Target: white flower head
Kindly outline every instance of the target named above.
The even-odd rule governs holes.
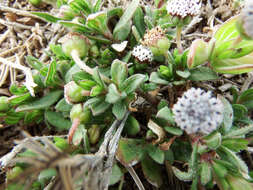
[[[179,98],[177,102],[172,109],[173,111],[175,121],[180,128],[190,134],[198,133],[203,134],[208,134],[217,129],[221,124],[223,120],[223,106],[222,102],[218,99],[212,96],[210,91],[206,92],[200,88],[196,89],[195,88],[191,88],[183,94],[182,98]]]
[[[198,15],[201,7],[201,3],[200,0],[169,0],[166,8],[169,14],[171,14],[173,16],[179,16],[183,18],[190,15],[191,16],[193,16]]]
[[[253,39],[253,1],[251,0],[247,0],[245,4],[245,8],[243,9],[242,14],[243,27],[245,31],[246,35]]]
[[[140,45],[139,45],[135,47],[134,48],[132,52],[132,55],[138,59],[138,60],[142,62],[147,61],[151,62],[153,58],[153,55],[152,51],[148,48],[144,46]]]

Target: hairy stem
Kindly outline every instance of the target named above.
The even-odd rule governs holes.
[[[68,143],[70,144],[72,141],[74,134],[80,123],[80,119],[79,118],[75,118],[72,123],[72,125],[69,131],[68,136]]]
[[[178,50],[181,55],[183,53],[183,49],[181,41],[181,37],[182,27],[177,26],[176,31],[176,41]]]

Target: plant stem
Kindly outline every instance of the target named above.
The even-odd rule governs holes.
[[[78,118],[77,118],[73,120],[72,125],[69,131],[68,136],[68,143],[71,144],[74,134],[80,123],[80,119]]]
[[[182,27],[181,26],[177,26],[176,31],[176,39],[177,47],[180,55],[181,54],[183,53],[183,49],[181,41],[181,37]]]
[[[83,62],[80,58],[79,54],[77,50],[73,50],[71,53],[71,56],[77,65],[86,72],[90,74],[91,75],[95,74],[94,73],[94,70],[85,64],[85,62]],[[100,75],[102,79],[103,80],[107,83],[111,83],[111,80],[107,77],[101,74]]]
[[[139,190],[145,190],[145,189],[141,181],[133,168],[134,167],[128,166],[125,165],[126,168],[134,180],[136,184],[137,185]]]

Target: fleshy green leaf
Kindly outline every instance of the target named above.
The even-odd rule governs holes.
[[[112,113],[115,115],[118,120],[122,120],[127,111],[127,108],[124,102],[122,101],[120,101],[114,104],[113,105],[112,109]]]
[[[66,119],[64,119],[63,115],[61,113],[57,112],[50,111],[46,111],[45,114],[45,118],[48,122],[59,130],[66,130],[70,129],[71,125],[71,121]]]
[[[64,112],[70,112],[70,111],[72,107],[72,105],[69,105],[65,100],[65,98],[61,99],[56,105],[55,108],[57,111]]]
[[[84,26],[86,25],[71,22],[69,21],[59,21],[58,23],[68,28],[69,28],[74,31],[87,34],[90,34],[94,31],[92,30],[88,27]]]
[[[158,118],[166,120],[166,121],[172,123],[173,125],[174,121],[173,115],[171,110],[172,109],[170,109],[166,106],[159,110],[156,116]]]
[[[60,20],[63,20],[60,18],[58,18],[51,15],[47,13],[43,12],[30,12],[33,14],[40,17],[45,20],[49,22],[51,22],[55,23]]]
[[[245,91],[238,97],[237,102],[238,104],[242,104],[248,108],[248,109],[252,109],[253,107],[253,88],[249,89]]]
[[[160,164],[163,164],[164,163],[165,155],[163,151],[158,147],[155,146],[151,144],[147,147],[148,154],[153,160]]]
[[[117,164],[113,165],[112,169],[112,173],[110,177],[110,180],[109,185],[113,185],[119,182],[121,178],[123,175],[122,171],[121,170]]]
[[[226,134],[230,129],[231,129],[233,121],[233,110],[231,105],[224,97],[220,96],[219,97],[222,102],[224,107],[223,116],[223,124],[222,128]]]
[[[166,131],[167,132],[174,135],[179,136],[180,136],[184,133],[183,132],[180,128],[172,127],[166,127],[164,128]]]
[[[114,60],[111,66],[111,76],[113,81],[120,87],[122,85],[123,81],[125,81],[127,77],[128,72],[127,71],[127,64],[117,59],[118,60]]]
[[[109,85],[108,89],[108,93],[107,93],[105,101],[109,103],[113,104],[117,102],[123,98],[125,98],[127,96],[124,92],[122,93],[121,93],[118,91],[116,85],[115,87],[115,83],[114,85],[113,83]]]
[[[58,101],[61,96],[62,96],[63,92],[62,90],[58,90],[49,93],[41,98],[31,102],[24,105],[22,105],[16,108],[16,110],[17,112],[33,110],[38,109],[44,109],[52,105]]]
[[[142,38],[145,33],[146,27],[145,29],[144,14],[141,7],[137,7],[133,17],[133,22],[141,37]]]
[[[169,83],[169,81],[167,81],[161,78],[157,72],[152,72],[150,76],[150,82],[152,82],[156,84],[168,85]]]
[[[145,149],[144,148],[146,145],[144,140],[134,139],[121,138],[119,142],[117,153],[117,159],[122,163],[125,165],[132,166],[136,164],[141,160],[145,153]]]
[[[158,188],[163,184],[163,177],[161,177],[165,174],[163,174],[161,166],[155,162],[147,156],[148,157],[144,157],[146,158],[141,161],[142,169],[144,175],[148,182]]]
[[[200,67],[190,70],[191,75],[190,76],[188,79],[194,81],[206,81],[215,80],[219,79],[219,77],[216,72],[215,72],[211,69],[208,67]]]
[[[122,88],[120,88],[124,90],[122,91],[124,91],[128,94],[129,94],[135,91],[144,81],[146,77],[144,76],[146,75],[140,74],[136,74],[134,75],[133,75],[128,78],[122,83]]]
[[[113,35],[115,40],[119,40],[121,41],[125,40],[128,34],[123,36],[123,37],[120,35],[119,34],[125,33],[124,30],[126,30],[125,26],[129,26],[130,21],[134,14],[139,4],[139,1],[141,0],[136,0],[132,1],[125,11],[124,13],[115,27],[113,31]],[[131,30],[131,25],[130,28]],[[130,30],[129,31],[130,33]]]

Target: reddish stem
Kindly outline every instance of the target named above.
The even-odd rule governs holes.
[[[69,131],[68,136],[68,143],[71,144],[72,142],[72,141],[74,134],[80,123],[80,119],[79,118],[75,118],[72,123],[72,125]]]

